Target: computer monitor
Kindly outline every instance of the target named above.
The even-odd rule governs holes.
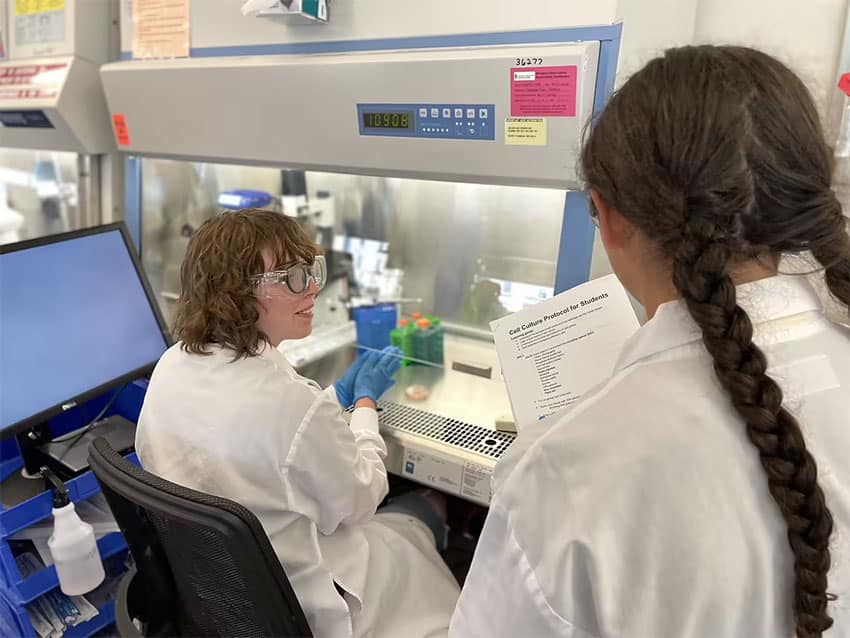
[[[170,337],[123,222],[0,246],[0,439],[28,429],[86,400],[148,374],[170,344]]]

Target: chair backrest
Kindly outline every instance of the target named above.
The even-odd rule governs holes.
[[[149,623],[148,635],[223,636],[255,636],[308,637],[312,635],[304,614],[281,565],[258,519],[244,507],[234,502],[179,486],[147,472],[124,459],[100,437],[90,447],[90,465],[126,539],[144,588],[150,597],[141,618]]]

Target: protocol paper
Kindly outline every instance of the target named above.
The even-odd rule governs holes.
[[[613,274],[586,283],[491,323],[496,346],[518,430],[573,404],[587,391],[610,376],[624,342],[637,330],[639,324],[625,290]]]

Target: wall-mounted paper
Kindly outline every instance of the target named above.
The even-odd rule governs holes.
[[[137,59],[150,58],[165,58],[188,57],[190,47],[190,0],[133,0],[132,6],[133,38],[132,42],[133,58]]]

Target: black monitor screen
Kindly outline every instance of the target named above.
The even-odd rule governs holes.
[[[167,333],[137,259],[131,250],[123,224],[111,225],[0,247],[0,433],[7,435],[58,413],[82,399],[147,374],[168,346]]]

